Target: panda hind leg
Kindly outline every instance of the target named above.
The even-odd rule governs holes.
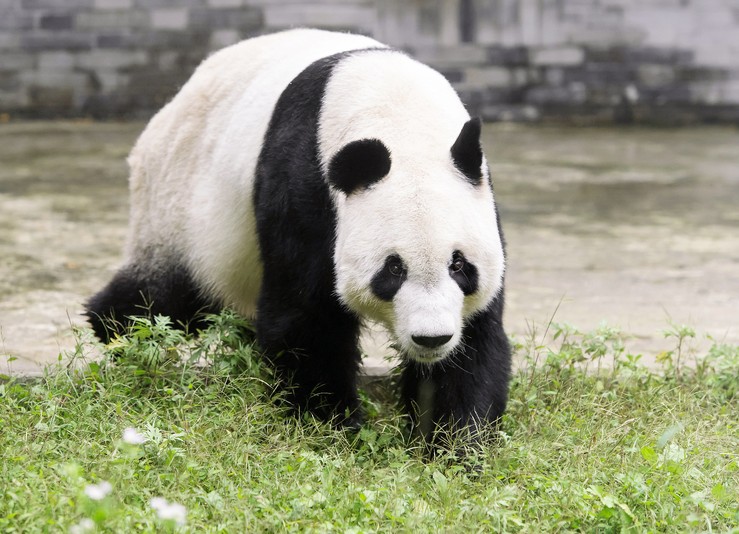
[[[159,314],[172,318],[173,325],[184,330],[196,330],[205,327],[205,315],[219,312],[219,306],[203,297],[187,270],[178,266],[158,270],[152,273],[143,273],[141,269],[128,266],[119,270],[108,284],[86,303],[86,314],[96,336],[102,341],[107,343],[117,334],[126,334],[132,323],[132,317],[146,317],[151,319]]]

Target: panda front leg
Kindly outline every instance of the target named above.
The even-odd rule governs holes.
[[[401,378],[401,387],[404,400],[417,429],[428,443],[438,443],[442,437],[458,434],[472,436],[473,441],[482,427],[496,424],[506,408],[511,368],[511,352],[509,342],[502,325],[502,295],[484,311],[473,317],[463,330],[463,336],[459,348],[444,361],[431,365],[410,361],[406,362]]]
[[[283,390],[285,400],[299,413],[306,410],[325,421],[329,421],[345,427],[358,429],[363,422],[357,390],[357,378],[361,357],[358,347],[359,323],[357,318],[343,309],[332,297],[300,298],[299,293],[290,291],[285,284],[275,284],[266,279],[263,285],[258,307],[257,324],[257,342],[275,371],[278,387]]]

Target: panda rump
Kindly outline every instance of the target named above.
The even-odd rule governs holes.
[[[404,358],[400,392],[407,407],[428,434],[436,425],[465,427],[496,421],[505,409],[510,371],[510,349],[502,326],[504,265],[503,244],[488,166],[480,147],[480,120],[471,119],[452,87],[439,73],[401,53],[365,36],[301,29],[249,39],[207,57],[175,97],[152,118],[130,153],[130,220],[123,265],[108,284],[88,302],[88,317],[97,335],[104,341],[123,331],[132,316],[164,314],[183,327],[201,328],[204,315],[228,306],[255,321],[258,341],[292,405],[350,426],[362,421],[355,382],[360,365],[359,332],[364,321],[380,322],[388,329]]]

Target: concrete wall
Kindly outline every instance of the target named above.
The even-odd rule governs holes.
[[[289,0],[0,0],[0,113],[10,116],[148,116],[170,98],[207,53],[246,37],[295,26],[313,26],[366,33],[405,50],[442,71],[455,85],[472,111],[491,119],[533,120],[552,116],[625,121],[644,119],[660,121],[739,120],[739,0]]]

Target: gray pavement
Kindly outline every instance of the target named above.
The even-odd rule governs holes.
[[[508,244],[507,299],[506,326],[516,340],[541,339],[550,319],[590,331],[604,321],[633,335],[627,346],[648,358],[673,346],[661,334],[670,321],[687,324],[697,329],[696,349],[701,351],[713,339],[739,345],[739,131],[730,128],[654,129],[560,128],[498,124],[485,126],[484,138]],[[0,373],[36,373],[74,346],[73,325],[84,325],[82,302],[108,279],[118,264],[127,221],[126,155],[143,123],[36,122],[0,124]],[[390,352],[381,332],[367,338],[368,373],[385,372],[388,364],[382,357]]]

